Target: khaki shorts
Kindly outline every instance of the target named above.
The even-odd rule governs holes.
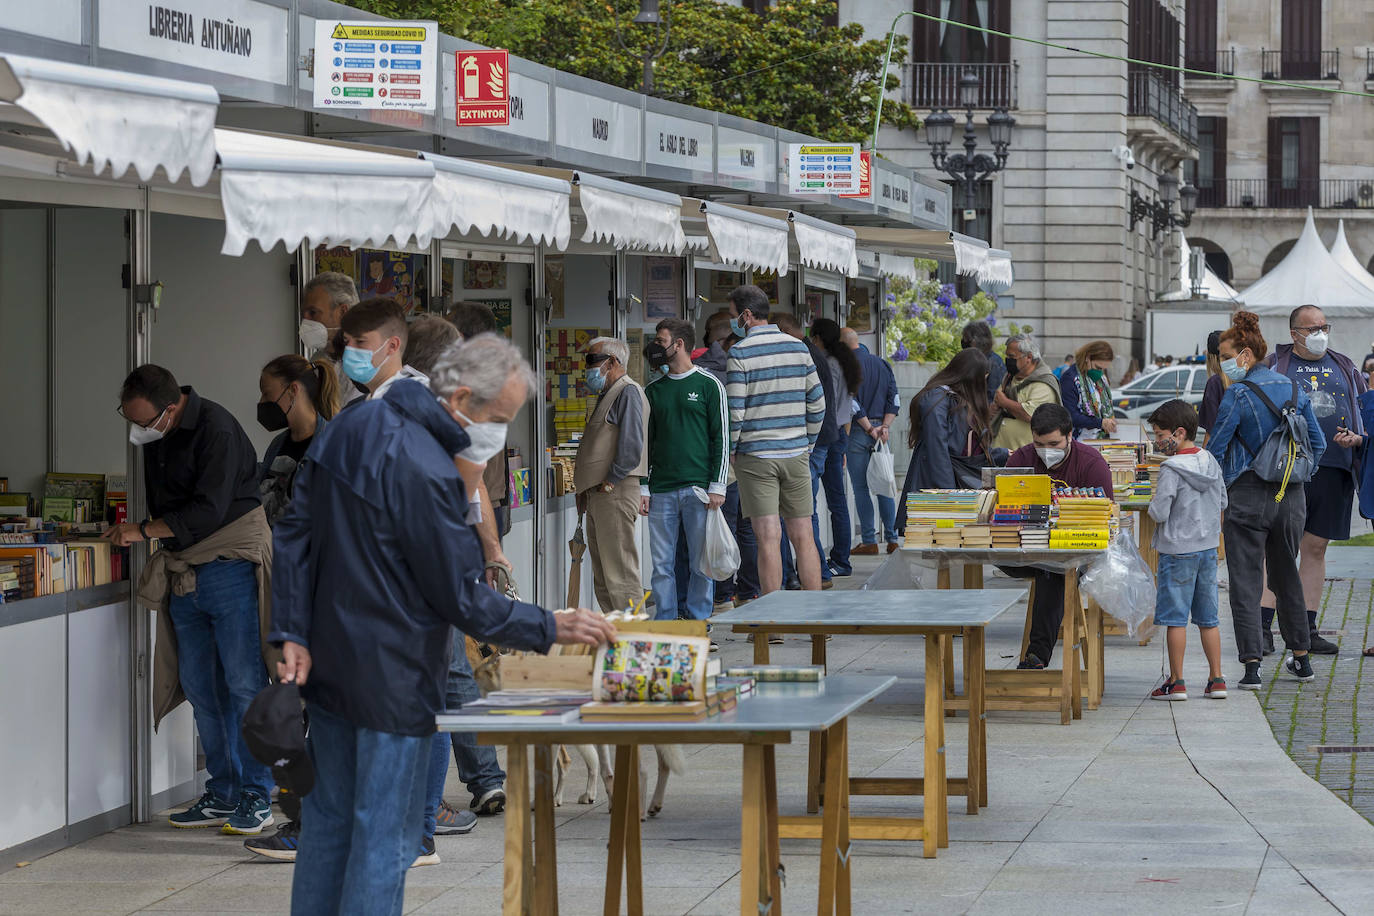
[[[784,519],[810,517],[813,511],[812,488],[809,456],[804,454],[788,458],[761,458],[745,454],[738,454],[734,467],[740,491],[741,510],[746,517],[751,518],[776,515]]]

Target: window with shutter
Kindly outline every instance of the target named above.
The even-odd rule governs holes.
[[[1285,79],[1318,79],[1322,77],[1321,68],[1321,0],[1282,0],[1281,22],[1282,28],[1281,51],[1281,76]]]
[[[1269,206],[1284,208],[1317,206],[1319,196],[1319,118],[1280,117],[1269,119],[1268,166]]]
[[[1220,69],[1217,65],[1218,25],[1217,0],[1189,0],[1186,10],[1185,66],[1191,69],[1203,70],[1214,72]]]

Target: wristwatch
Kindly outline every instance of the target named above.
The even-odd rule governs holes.
[[[149,540],[150,537],[145,527],[150,523],[151,519],[144,519],[138,523],[138,529],[145,540]]]

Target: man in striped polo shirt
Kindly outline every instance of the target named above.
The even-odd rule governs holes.
[[[782,587],[780,517],[793,548],[799,577],[805,590],[821,589],[819,558],[810,524],[813,508],[809,455],[818,437],[825,414],[825,398],[817,370],[806,346],[769,323],[770,303],[759,286],[745,284],[729,295],[733,332],[743,338],[730,349],[727,365],[727,391],[730,412],[732,457],[740,491],[742,512],[750,518],[758,543],[758,566],[762,593],[767,594]]]

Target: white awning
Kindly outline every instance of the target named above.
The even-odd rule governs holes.
[[[1014,274],[1010,251],[998,249],[988,249],[986,263],[976,276],[979,287],[995,295],[1005,291],[1011,287],[1014,281]]]
[[[901,278],[913,283],[917,282],[922,278],[915,265],[915,257],[883,253],[877,253],[879,271],[889,276]]]
[[[203,185],[210,179],[215,163],[214,123],[219,101],[218,93],[209,85],[147,76],[11,54],[0,55],[0,101],[12,103],[51,132],[82,166],[89,163],[97,175],[109,165],[112,178],[121,178],[131,167],[143,181],[149,181],[160,166],[174,183],[186,171],[193,186]]]
[[[438,231],[434,195],[436,170],[433,163],[416,158],[413,153],[393,155],[338,144],[235,130],[215,129],[215,140],[219,163],[220,191],[226,225],[222,254],[240,256],[252,239],[266,252],[282,241],[288,250],[298,246],[341,245],[355,248],[427,246]]]
[[[681,221],[683,199],[674,194],[580,171],[511,163],[492,163],[499,168],[557,178],[569,182],[573,188],[572,201],[574,219],[584,225],[580,241],[591,244],[606,243],[618,249],[681,254],[688,248]]]
[[[975,276],[988,269],[989,248],[986,242],[946,230],[863,227],[854,227],[859,246],[885,254],[911,258],[932,259],[955,263],[957,273]]]
[[[856,277],[859,273],[854,229],[815,218],[795,210],[738,205],[737,208],[787,222],[791,230],[794,246],[791,252],[794,262],[812,268],[837,272],[848,277]]]
[[[718,263],[736,265],[741,268],[786,275],[789,263],[789,236],[788,223],[747,209],[691,198],[684,198],[684,221],[696,225],[703,222],[710,242],[710,256]]]
[[[436,236],[445,236],[455,227],[460,234],[476,233],[524,243],[539,242],[565,250],[571,235],[570,202],[571,186],[568,181],[553,177],[422,152],[420,158],[433,164],[435,169],[433,203]]]

